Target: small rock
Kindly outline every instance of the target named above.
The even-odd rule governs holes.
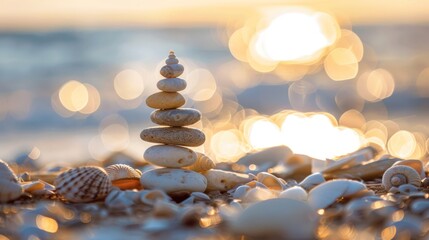
[[[180,76],[184,71],[184,69],[183,65],[179,64],[170,64],[163,66],[160,71],[160,73],[163,77],[168,78],[176,78]]]
[[[301,187],[297,186],[294,186],[283,191],[279,194],[279,198],[287,198],[302,201],[307,201],[308,195],[306,191]]]
[[[149,107],[157,109],[171,109],[178,108],[184,105],[185,103],[185,99],[182,95],[178,93],[159,92],[151,95],[146,99],[146,105]]]
[[[157,145],[148,148],[145,152],[144,155],[145,160],[153,164],[164,167],[178,168],[192,165],[196,161],[197,157],[196,153],[190,149],[182,147],[177,146],[165,145]]]
[[[201,114],[198,110],[187,108],[183,108],[181,109],[158,110],[157,110],[151,113],[150,117],[152,122],[159,125],[165,125],[169,126],[176,127],[191,125],[197,122],[201,119]]]
[[[207,179],[202,175],[198,173],[191,171],[179,169],[162,168],[160,169],[156,169],[144,172],[140,180],[143,187],[147,189],[159,189],[164,191],[168,193],[180,191],[201,192],[205,192],[207,185]]]
[[[202,173],[207,179],[208,184],[207,189],[209,191],[219,190],[220,191],[226,191],[231,189],[238,185],[243,184],[244,184],[253,180],[253,177],[250,176],[246,174],[242,174],[234,172],[226,171],[216,169],[212,169],[210,170]]]
[[[149,142],[156,143],[160,143],[172,145],[194,146],[198,146],[202,145],[205,141],[205,137],[204,133],[197,129],[181,127],[157,127],[145,129],[141,132],[140,136],[142,140]]]
[[[186,81],[180,78],[169,78],[165,79],[158,81],[157,86],[158,89],[165,92],[176,92],[184,90],[187,86],[187,85]]]

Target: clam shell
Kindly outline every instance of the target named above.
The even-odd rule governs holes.
[[[54,184],[56,187],[56,192],[61,195],[67,200],[71,202],[89,202],[97,200],[104,199],[110,191],[112,187],[111,182],[105,170],[99,167],[88,166],[86,167],[80,167],[72,169],[62,173],[55,179]]]
[[[123,164],[115,164],[107,167],[105,169],[109,177],[112,182],[112,185],[117,187],[123,190],[130,189],[138,189],[141,187],[140,182],[141,173],[137,170],[127,165]]]
[[[340,179],[342,180],[334,180],[323,183],[319,185],[312,189],[309,193],[308,199],[308,203],[315,209],[323,209],[329,206],[335,202],[338,198],[351,196],[361,191],[366,189],[365,185],[359,182],[350,180],[346,180]]]
[[[0,159],[0,179],[6,180],[14,182],[18,182],[18,178],[17,177],[13,171],[6,162]]]
[[[202,172],[207,171],[214,168],[215,166],[215,165],[214,161],[202,153],[196,152],[197,156],[197,160],[191,165],[183,168],[197,172]]]
[[[0,179],[0,203],[5,203],[14,200],[18,198],[22,195],[23,191],[23,190],[20,184],[4,179]]]

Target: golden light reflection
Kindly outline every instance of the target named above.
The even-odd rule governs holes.
[[[211,139],[210,145],[212,150],[216,156],[218,160],[223,161],[231,161],[233,162],[246,153],[243,151],[242,142],[243,142],[241,133],[237,130],[228,130],[220,131],[214,134]]]
[[[54,233],[57,232],[58,228],[58,224],[57,221],[52,218],[47,217],[42,215],[37,215],[36,220],[36,224],[38,228],[42,230],[50,233]]]
[[[108,150],[113,151],[118,151],[123,150],[128,147],[130,141],[129,132],[127,121],[123,118],[117,115],[113,115],[103,119],[103,120],[100,126],[100,134],[101,140],[104,145]]]
[[[428,92],[429,86],[429,67],[427,68],[425,68],[419,75],[416,81],[416,88],[417,94],[421,97],[429,97],[429,90]]]
[[[401,158],[406,159],[410,158],[414,152],[416,147],[416,140],[413,134],[407,131],[403,130],[397,132],[389,139],[388,144],[388,149],[391,155]]]
[[[68,110],[72,112],[76,112],[82,110],[87,104],[89,99],[89,95],[88,90],[85,85],[77,81],[73,80],[70,81],[63,85],[59,91],[59,98],[63,106]]]
[[[84,84],[88,92],[88,100],[86,106],[79,111],[80,113],[89,115],[90,114],[91,114],[98,110],[101,101],[99,92],[98,91],[95,87],[89,84],[86,83]]]
[[[332,80],[339,81],[348,80],[353,78],[357,75],[359,67],[357,58],[351,50],[344,48],[336,48],[331,51],[325,59],[324,64],[324,68],[327,74]]]
[[[142,77],[140,73],[135,70],[131,69],[127,69],[118,73],[114,79],[114,88],[116,93],[121,99],[128,100],[132,100],[138,98],[143,93],[144,89],[144,82]]]
[[[217,89],[217,84],[215,78],[209,70],[201,68],[198,68],[193,70],[186,75],[187,88],[182,92],[187,95],[192,99],[196,101],[205,101],[210,99],[215,93]]]
[[[395,82],[391,73],[384,69],[380,68],[363,74],[360,76],[357,82],[357,90],[360,96],[366,100],[372,102],[376,102],[389,97],[392,95],[395,88]]]
[[[342,114],[339,120],[339,124],[346,127],[359,129],[363,127],[365,125],[366,121],[365,117],[362,114],[362,113],[354,109],[350,109]]]
[[[280,128],[274,123],[269,120],[262,117],[256,117],[258,118],[253,118],[246,120],[245,125],[245,133],[248,140],[253,149],[261,149],[274,146],[281,145],[282,141],[281,140],[281,135]]]

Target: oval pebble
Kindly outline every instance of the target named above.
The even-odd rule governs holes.
[[[170,64],[163,66],[160,71],[160,73],[163,77],[168,78],[176,78],[180,76],[184,71],[184,69],[183,65],[179,64]]]
[[[191,171],[187,170],[166,168],[160,168],[144,172],[140,180],[143,187],[147,189],[159,189],[164,191],[168,193],[181,191],[198,192],[205,192],[207,185],[207,179],[202,175],[198,173]]]
[[[157,110],[153,112],[152,112],[150,116],[152,122],[159,125],[164,125],[176,127],[191,125],[197,122],[201,119],[201,114],[198,110],[187,108],[182,108],[180,109]]]
[[[166,78],[168,79],[163,79],[159,81],[158,80],[157,87],[158,89],[165,92],[176,92],[184,90],[187,86],[187,85],[186,81],[180,78]]]
[[[177,146],[165,145],[155,145],[157,146],[152,146],[147,149],[144,154],[144,159],[152,164],[164,167],[178,168],[192,165],[196,161],[197,157],[196,153],[190,149],[182,147]]]
[[[171,109],[178,108],[184,105],[185,103],[185,99],[182,95],[178,93],[159,92],[151,95],[146,99],[146,105],[149,107],[157,109]]]
[[[202,145],[205,141],[205,136],[203,132],[197,129],[192,128],[180,127],[157,127],[145,129],[141,132],[140,136],[142,140],[149,142],[157,143],[161,143],[171,145],[196,146]]]

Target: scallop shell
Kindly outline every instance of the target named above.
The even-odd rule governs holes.
[[[109,177],[112,182],[112,185],[117,187],[123,190],[130,189],[138,189],[141,187],[140,182],[141,172],[127,165],[123,164],[116,164],[106,167],[105,169]]]
[[[9,166],[7,163],[0,159],[0,178],[6,180],[14,182],[18,182],[18,178],[17,177],[13,171]]]
[[[56,192],[61,195],[67,200],[71,202],[89,202],[97,200],[104,199],[110,191],[112,187],[111,182],[105,170],[99,167],[91,166],[84,167],[80,167],[72,169],[62,173],[55,179],[54,184],[56,187]]]
[[[214,161],[207,156],[202,153],[196,152],[197,156],[197,160],[191,165],[183,168],[193,171],[198,172],[202,172],[207,171],[214,168],[215,166],[215,165]]]
[[[0,179],[0,203],[5,203],[14,200],[18,198],[22,195],[23,191],[23,189],[20,184],[4,179]]]

